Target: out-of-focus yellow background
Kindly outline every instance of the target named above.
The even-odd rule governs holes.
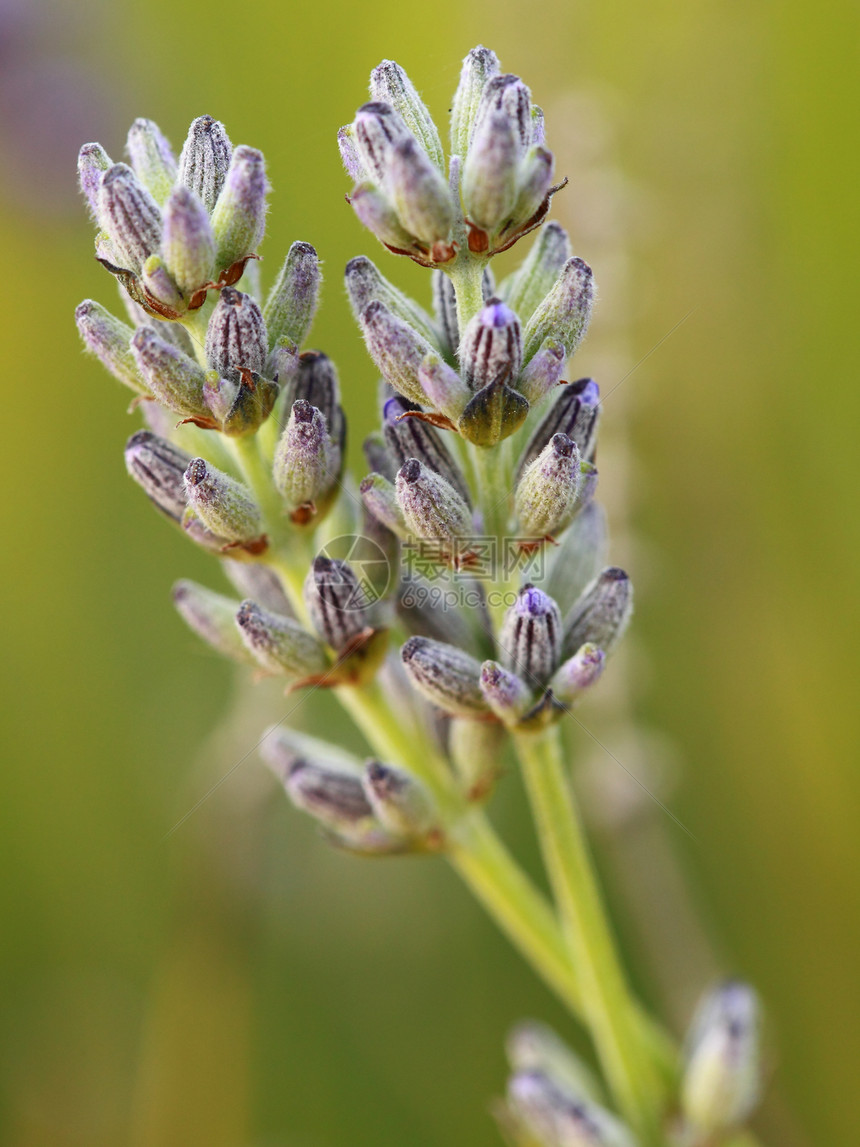
[[[91,230],[73,182],[77,146],[96,137],[117,157],[134,116],[154,117],[178,146],[191,117],[207,112],[225,120],[232,138],[264,149],[273,185],[266,272],[297,237],[315,243],[327,263],[326,301],[312,338],[339,361],[355,447],[373,421],[375,380],[347,313],[339,273],[347,257],[367,251],[404,285],[427,292],[422,271],[386,258],[349,212],[333,133],[363,100],[368,70],[385,55],[405,65],[441,120],[467,48],[484,41],[528,81],[547,114],[561,172],[589,149],[576,108],[601,108],[628,203],[614,241],[625,260],[627,357],[634,364],[688,316],[606,403],[605,429],[625,411],[638,606],[631,668],[637,722],[663,736],[678,766],[667,802],[695,841],[657,810],[645,828],[598,835],[598,851],[640,989],[659,1008],[667,976],[699,942],[685,910],[648,881],[676,861],[684,878],[666,877],[697,904],[721,968],[752,978],[767,1000],[778,1091],[757,1124],[771,1147],[856,1143],[856,1069],[860,1061],[858,675],[860,526],[855,463],[858,422],[858,9],[854,3],[604,2],[377,4],[59,4],[6,0],[0,6],[0,163],[3,403],[2,490],[4,739],[0,820],[2,1142],[18,1147],[426,1147],[499,1143],[487,1106],[503,1085],[502,1035],[515,1018],[537,1014],[576,1039],[573,1027],[440,861],[362,862],[329,852],[279,794],[253,753],[171,837],[164,834],[254,744],[259,730],[285,710],[277,690],[237,686],[231,668],[206,653],[172,613],[168,588],[178,575],[219,583],[216,571],[153,513],[123,473],[122,444],[138,423],[126,414],[127,395],[79,351],[71,312],[85,295],[113,301],[113,285],[92,259]],[[493,808],[502,828],[534,864],[519,788],[511,778]],[[591,336],[606,351],[613,308],[610,267]],[[594,259],[574,200],[558,201],[580,255]]]

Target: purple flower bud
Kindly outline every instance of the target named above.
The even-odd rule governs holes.
[[[294,242],[291,247],[281,270],[268,296],[263,312],[271,346],[285,337],[300,347],[308,336],[318,304],[322,277],[319,259],[315,247],[303,242]]]
[[[527,323],[524,333],[524,361],[528,363],[548,338],[557,340],[564,345],[568,356],[573,355],[584,337],[590,320],[594,297],[594,285],[591,269],[582,259],[575,257],[568,260],[554,286],[536,309]]]
[[[520,155],[524,155],[532,140],[531,98],[529,90],[520,78],[512,74],[501,74],[490,78],[483,91],[475,127],[475,135],[480,131],[483,120],[494,115],[504,115],[509,121],[514,129],[518,143]]]
[[[522,356],[522,339],[519,321],[515,313],[501,300],[493,298],[475,316],[466,327],[459,350],[459,360],[464,380],[474,393],[493,382],[499,380],[514,387],[520,371]]]
[[[365,794],[360,776],[329,763],[298,757],[290,767],[284,779],[286,791],[295,806],[311,815],[324,826],[336,832],[351,832],[373,819],[373,810]]]
[[[202,116],[193,121],[181,153],[178,170],[178,180],[198,196],[209,213],[213,211],[225,181],[232,154],[232,147],[223,124],[209,116]]]
[[[580,456],[575,443],[564,433],[555,434],[542,452],[525,470],[516,485],[515,506],[520,528],[527,535],[538,539],[554,538],[571,523],[580,505]]]
[[[224,184],[212,213],[212,224],[217,250],[216,264],[219,270],[226,270],[242,258],[255,252],[263,237],[265,230],[266,200],[268,188],[263,155],[260,151],[243,145],[234,150]]]
[[[85,144],[80,150],[78,158],[78,173],[80,187],[87,201],[91,213],[94,219],[98,220],[99,210],[99,189],[104,173],[111,168],[112,162],[102,146],[98,143],[94,142]]]
[[[410,137],[398,141],[391,148],[387,156],[385,189],[404,228],[427,247],[446,242],[449,238],[454,219],[454,209],[449,189],[445,179],[415,139]]]
[[[523,1132],[530,1139],[549,1144],[563,1144],[567,1147],[636,1147],[636,1141],[626,1126],[607,1110],[580,1094],[572,1095],[539,1070],[516,1072],[508,1082],[508,1104]]]
[[[437,355],[431,353],[423,360],[419,369],[418,379],[422,389],[426,395],[430,406],[455,421],[460,417],[471,396],[469,389],[458,373],[454,370]]]
[[[439,336],[430,318],[422,308],[388,281],[368,258],[362,256],[353,259],[347,264],[345,272],[345,285],[354,314],[358,320],[370,303],[377,301],[385,305],[392,314],[414,328],[431,346],[438,347]]]
[[[371,473],[360,482],[359,490],[364,506],[374,518],[388,528],[398,537],[405,538],[408,534],[405,518],[397,499],[394,484],[380,473]]]
[[[550,686],[555,697],[564,704],[570,704],[584,691],[596,682],[602,674],[605,664],[605,655],[602,649],[593,644],[586,643],[570,658],[563,663],[552,678]]]
[[[561,382],[565,370],[566,358],[565,347],[559,342],[552,339],[547,339],[522,372],[517,383],[517,389],[533,405],[539,402]]]
[[[506,725],[515,725],[532,705],[533,687],[526,684],[517,676],[495,661],[490,660],[484,662],[481,668],[480,689],[487,703],[495,715]]]
[[[480,688],[481,663],[457,647],[421,637],[410,637],[401,649],[401,657],[408,676],[418,691],[435,705],[450,714],[477,717],[489,711]]]
[[[599,389],[594,380],[586,378],[563,387],[548,413],[535,430],[524,451],[518,469],[519,476],[538,457],[555,434],[564,433],[575,442],[583,459],[590,460],[595,456],[596,438],[600,410]]]
[[[346,446],[346,420],[340,401],[340,391],[336,368],[331,359],[322,352],[310,351],[301,355],[296,373],[287,386],[287,400],[290,405],[302,398],[322,413],[328,435],[343,454]]]
[[[193,360],[159,336],[153,328],[145,326],[135,332],[131,345],[132,351],[138,367],[151,392],[162,405],[180,415],[208,420],[210,416],[204,398],[205,371]]]
[[[531,688],[547,684],[560,660],[562,635],[560,613],[556,604],[547,594],[527,583],[520,591],[515,602],[506,613],[498,639],[502,664],[510,671],[518,674]]]
[[[451,147],[454,154],[463,158],[467,155],[471,135],[481,102],[484,90],[489,80],[499,74],[499,61],[491,50],[479,46],[468,53],[464,60],[457,90],[454,98],[451,115]]]
[[[360,158],[353,125],[347,125],[338,129],[337,141],[342,160],[347,173],[355,184],[366,181],[368,174]]]
[[[180,185],[170,192],[163,209],[163,231],[161,251],[170,274],[187,299],[211,280],[215,272],[215,242],[209,217],[201,200],[187,187]]]
[[[185,487],[188,506],[207,528],[225,539],[228,543],[236,545],[248,545],[259,541],[262,533],[261,511],[245,487],[201,458],[195,458],[189,463],[184,476]]]
[[[414,237],[403,227],[394,208],[385,195],[374,186],[368,183],[362,183],[354,189],[348,200],[362,224],[375,235],[377,239],[391,249],[400,252],[408,252],[415,248]]]
[[[432,798],[421,781],[405,770],[374,760],[367,762],[362,778],[363,790],[378,820],[391,832],[405,836],[425,835],[432,826],[436,815]]]
[[[360,584],[351,566],[346,562],[320,555],[315,558],[304,584],[304,598],[311,621],[319,636],[338,653],[342,652],[349,643],[366,629],[369,624],[366,609],[369,600],[367,587]]]
[[[288,423],[276,447],[273,470],[274,481],[295,521],[299,522],[298,514],[305,523],[328,508],[325,499],[335,486],[341,462],[339,449],[330,441],[323,414],[306,400],[298,399],[293,405]]]
[[[134,332],[131,327],[117,319],[100,304],[91,300],[85,300],[76,307],[75,318],[78,330],[87,350],[96,356],[115,378],[140,395],[149,395],[150,391],[139,371],[130,346]]]
[[[464,162],[461,188],[464,208],[469,221],[488,233],[494,233],[510,218],[517,201],[520,156],[521,150],[516,124],[503,112],[494,111],[480,118],[474,132],[468,154]]]
[[[430,114],[405,71],[393,61],[383,60],[370,74],[370,94],[373,101],[387,103],[399,113],[407,127],[415,137],[438,170],[444,171],[444,157],[438,131]]]
[[[238,382],[241,369],[264,373],[267,356],[267,336],[266,327],[260,308],[251,296],[230,287],[224,287],[221,291],[217,304],[209,320],[206,336],[206,356],[210,368],[218,372],[220,376]]]
[[[468,505],[454,487],[439,474],[423,465],[419,460],[413,457],[406,460],[398,472],[395,486],[397,499],[407,525],[413,533],[420,538],[435,541],[454,552],[458,538],[467,536],[471,529],[471,516]]]
[[[161,216],[158,206],[127,165],[119,163],[109,168],[101,178],[98,194],[98,217],[124,269],[139,274],[147,258],[158,251],[161,238]]]
[[[544,147],[533,147],[526,156],[520,166],[518,182],[518,196],[512,215],[512,223],[522,225],[533,219],[546,198],[553,185],[555,165],[553,154]]]
[[[465,502],[469,502],[469,492],[464,477],[443,442],[440,433],[430,425],[416,418],[402,418],[410,406],[401,398],[396,396],[387,400],[383,408],[383,431],[386,443],[398,466],[402,465],[408,458],[417,458],[422,464],[443,477],[460,495]]]
[[[260,666],[270,672],[294,678],[303,678],[324,673],[328,666],[324,648],[317,638],[307,632],[295,620],[268,612],[251,600],[245,600],[235,615],[241,638]]]
[[[369,304],[360,317],[362,331],[370,356],[389,384],[407,398],[420,404],[426,401],[419,379],[419,371],[424,358],[434,350],[426,339],[422,338],[415,329],[397,317],[382,302],[374,301]]]
[[[158,203],[163,204],[169,195],[177,176],[177,163],[169,143],[154,122],[148,119],[138,118],[132,125],[127,138],[127,151],[132,168],[140,181]]]
[[[130,438],[125,449],[125,460],[128,473],[141,487],[159,511],[178,525],[182,523],[187,509],[183,475],[192,457],[168,441],[147,430],[140,430]],[[226,540],[210,532],[201,522],[196,521],[185,528],[188,535],[196,542],[208,550],[218,552],[223,548]]]
[[[235,622],[235,616],[239,604],[236,600],[214,592],[190,580],[181,580],[174,585],[172,593],[174,605],[189,628],[220,654],[240,663],[257,664],[240,637]]]
[[[584,644],[589,643],[597,645],[608,655],[619,641],[629,622],[633,607],[633,597],[632,584],[627,574],[619,568],[611,567],[604,570],[586,588],[565,620],[563,646],[563,656],[570,656]]]
[[[363,165],[377,186],[385,188],[390,154],[393,147],[404,140],[414,140],[406,124],[398,112],[386,102],[375,101],[364,104],[358,111],[354,123],[355,139],[359,156]]]

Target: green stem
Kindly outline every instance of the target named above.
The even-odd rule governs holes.
[[[455,292],[459,330],[462,335],[468,323],[483,307],[483,276],[486,260],[474,256],[466,249],[461,254],[449,272]]]
[[[546,867],[558,906],[563,930],[583,997],[586,1017],[605,1074],[619,1107],[644,1144],[659,1144],[659,1110],[662,1088],[644,1046],[633,1003],[607,921],[580,820],[562,760],[561,743],[556,725],[538,734],[520,734],[515,737]]]

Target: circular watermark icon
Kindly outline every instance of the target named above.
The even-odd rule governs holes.
[[[317,556],[338,562],[347,562],[358,582],[346,600],[338,605],[340,609],[347,611],[367,609],[386,595],[391,579],[390,564],[384,551],[375,540],[359,534],[346,534],[332,539],[319,549]],[[329,574],[323,573],[318,584],[325,584],[326,576],[330,577],[332,585],[343,585],[343,579],[338,567],[333,567]]]

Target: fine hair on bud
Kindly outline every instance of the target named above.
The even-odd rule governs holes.
[[[465,502],[469,501],[468,486],[462,473],[444,444],[441,434],[430,425],[417,418],[406,417],[412,406],[397,395],[386,401],[383,408],[383,431],[385,440],[390,452],[400,467],[408,458],[416,458],[423,464],[443,477],[461,496]]]
[[[601,572],[586,588],[571,610],[564,623],[563,656],[570,656],[586,643],[597,645],[606,653],[610,653],[623,635],[631,617],[633,606],[633,595],[632,584],[625,571],[617,567],[609,567]]]
[[[506,668],[516,673],[532,688],[546,684],[557,666],[561,655],[561,619],[557,604],[543,591],[527,583],[520,591],[515,602],[507,611],[499,635],[500,659]]]
[[[223,124],[207,114],[193,121],[181,153],[178,166],[178,180],[197,195],[209,214],[213,211],[224,184],[232,155],[232,147]]]
[[[260,666],[270,672],[292,678],[303,678],[324,673],[328,665],[324,649],[318,639],[309,633],[296,620],[269,612],[253,601],[245,600],[236,613],[236,622],[242,639]]]
[[[366,629],[368,623],[366,609],[368,599],[366,587],[362,587],[353,569],[347,562],[319,555],[314,560],[304,583],[304,598],[311,621],[318,634],[336,651],[340,652],[356,637]]]
[[[223,287],[207,327],[205,348],[208,365],[222,377],[237,382],[242,369],[253,371],[261,374],[265,372],[268,349],[266,326],[259,307],[252,297],[231,287]]]
[[[409,678],[418,691],[432,703],[450,714],[476,717],[488,712],[489,708],[480,689],[481,664],[474,657],[451,645],[421,637],[410,637],[401,649],[401,658]]]

